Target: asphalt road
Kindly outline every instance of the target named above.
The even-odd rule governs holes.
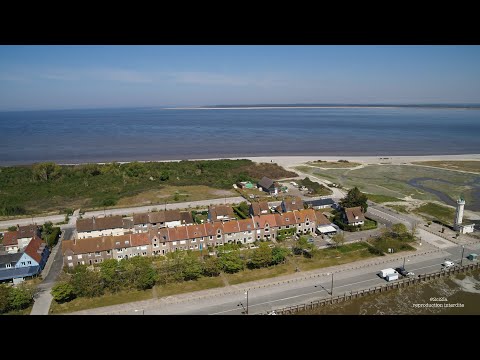
[[[278,308],[306,303],[316,300],[330,297],[331,282],[332,278],[330,273],[318,278],[309,279],[278,285],[248,291],[248,308],[249,314],[256,314],[265,313]],[[195,300],[184,303],[163,305],[157,308],[136,309],[147,315],[160,314],[183,314],[240,315],[246,307],[246,295],[239,284],[239,293],[222,296],[217,296],[206,299]],[[396,260],[382,264],[369,266],[365,268],[342,271],[333,275],[334,284],[333,289],[333,296],[342,295],[351,291],[355,291],[375,286],[383,285],[387,282],[376,274],[381,270],[390,267],[394,268],[403,265],[402,260]],[[409,259],[405,265],[406,269],[414,272],[416,277],[420,274],[435,272],[441,269],[441,265],[445,258],[449,258],[455,262],[460,263],[461,247],[456,247],[439,252]],[[472,251],[474,247],[465,251],[465,255]],[[464,259],[463,264],[470,263],[468,259]],[[140,314],[132,310],[129,314]],[[480,246],[476,245],[477,252]]]

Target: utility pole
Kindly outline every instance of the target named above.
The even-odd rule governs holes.
[[[460,265],[461,267],[463,263],[463,259],[465,247],[466,246],[462,245],[462,253]]]
[[[334,279],[333,281],[333,275],[334,275],[332,271],[332,277],[331,286],[331,290],[330,294],[331,292],[331,297],[333,297],[333,283]]]

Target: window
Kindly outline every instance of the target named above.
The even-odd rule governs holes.
[[[68,260],[72,260],[72,256],[68,256],[67,259]]]
[[[147,255],[147,252],[144,252],[142,253],[144,257],[145,256]]]
[[[200,242],[203,242],[204,240],[203,236],[201,239],[200,237]]]
[[[213,236],[211,234],[209,237],[209,240],[213,240]]]
[[[158,244],[154,243],[153,246],[154,248],[158,247]]]
[[[180,244],[184,244],[187,242],[185,240],[181,240],[180,243]]]
[[[78,259],[82,259],[82,254],[80,254],[78,255],[77,256]]]
[[[11,268],[11,264],[6,264],[6,268]]]
[[[196,242],[196,239],[195,238],[190,241],[192,242]]]
[[[106,253],[109,255],[111,252],[111,250],[107,250]]]
[[[28,261],[27,264],[30,265],[31,265],[31,261]]]
[[[198,245],[193,246],[195,247],[196,250],[198,247]]]
[[[173,240],[172,245],[177,245],[177,243],[178,242],[174,241]]]
[[[162,246],[165,246],[167,244],[164,242],[163,241]]]
[[[101,256],[101,253],[99,252],[95,252],[95,256]]]
[[[119,252],[123,252],[123,250],[124,249],[120,248],[116,250]]]

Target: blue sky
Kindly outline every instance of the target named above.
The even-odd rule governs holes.
[[[480,46],[0,46],[0,110],[17,110],[124,107],[279,103],[480,103]]]

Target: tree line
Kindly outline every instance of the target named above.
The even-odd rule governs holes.
[[[135,257],[118,261],[114,259],[107,259],[92,269],[83,264],[71,269],[66,269],[66,280],[57,283],[52,289],[51,294],[58,303],[69,301],[77,297],[98,297],[108,292],[113,293],[123,290],[145,290],[151,288],[156,284],[161,285],[185,281],[196,280],[202,277],[210,277],[219,276],[221,272],[235,273],[247,268],[252,269],[266,267],[282,263],[291,252],[287,249],[279,247],[270,248],[266,243],[261,242],[256,250],[240,251],[240,245],[234,244],[228,244],[218,250],[218,256],[199,256],[199,252],[187,251],[180,251],[169,253],[164,257],[153,258],[147,257]]]

